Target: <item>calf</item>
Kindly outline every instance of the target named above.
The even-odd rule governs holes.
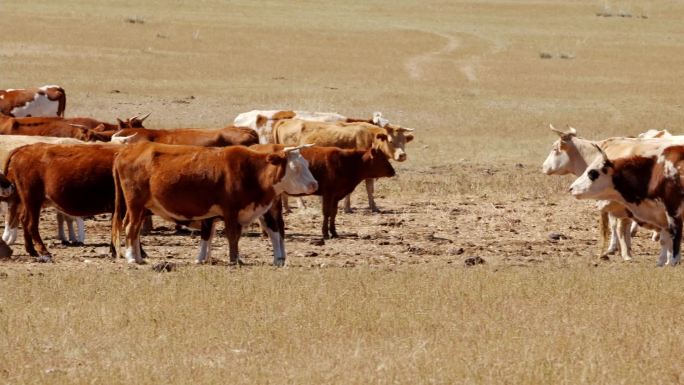
[[[111,140],[116,143],[123,143],[152,142],[164,144],[183,145],[190,145],[208,147],[222,147],[234,145],[242,145],[247,146],[258,143],[258,134],[249,128],[229,126],[221,129],[123,129],[112,136]]]
[[[270,154],[259,153],[244,147],[207,148],[192,146],[177,146],[141,143],[130,146],[125,146],[115,160],[113,170],[116,189],[116,200],[112,226],[112,239],[117,255],[120,255],[120,230],[125,227],[126,255],[127,262],[142,262],[139,247],[139,233],[146,210],[176,223],[201,222],[202,245],[207,246],[211,241],[214,219],[222,216],[225,223],[231,263],[239,263],[238,244],[242,228],[267,212],[278,195],[284,192],[292,194],[311,193],[318,189],[318,185],[308,168],[308,164],[296,148],[288,148]],[[284,245],[279,232],[271,230],[270,235],[274,251],[274,265],[282,266],[285,261]],[[197,262],[203,262],[208,255],[201,253]]]
[[[38,143],[18,148],[11,153],[6,166],[7,178],[13,182],[16,190],[15,198],[18,202],[10,207],[20,207],[20,217],[24,233],[25,246],[28,253],[42,261],[51,261],[51,255],[45,246],[39,233],[40,210],[43,206],[50,205],[54,206],[60,211],[69,215],[81,217],[113,212],[114,186],[112,175],[112,166],[115,155],[121,146],[106,144],[97,144],[87,145],[83,144],[67,145]]]
[[[34,117],[63,116],[66,103],[66,93],[62,87],[54,85],[47,85],[37,88],[0,90],[0,113],[6,115],[13,117]]]
[[[362,181],[369,178],[391,177],[396,174],[386,155],[382,150],[375,148],[364,150],[358,150],[342,149],[334,147],[315,147],[307,148],[301,150],[302,155],[308,162],[312,174],[317,181],[319,186],[317,190],[310,194],[322,196],[322,209],[323,215],[322,234],[324,239],[339,237],[336,229],[335,220],[338,208],[338,202],[352,191]],[[284,147],[280,145],[257,145],[251,147],[259,151],[278,151]]]
[[[658,155],[644,156],[630,156],[610,161],[601,148],[602,158],[591,164],[583,174],[573,182],[570,188],[571,193],[578,199],[604,199],[616,201],[624,205],[639,223],[661,230],[661,245],[664,246],[658,261],[659,266],[666,264],[677,265],[680,260],[680,254],[682,223],[682,212],[684,200],[683,180],[680,171],[684,164],[684,145],[664,147]]]

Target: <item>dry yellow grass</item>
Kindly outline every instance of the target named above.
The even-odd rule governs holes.
[[[269,250],[258,237],[243,239],[242,247],[257,265],[242,269],[184,266],[195,252],[191,242],[170,252],[182,262],[177,271],[165,275],[108,262],[86,247],[70,254],[58,248],[56,265],[42,266],[17,261],[0,263],[0,381],[8,383],[635,383],[677,383],[682,381],[684,345],[678,322],[682,315],[681,269],[653,269],[654,245],[637,238],[637,263],[590,265],[596,236],[591,205],[571,201],[563,193],[572,178],[548,178],[537,172],[555,137],[547,130],[548,123],[574,125],[584,137],[596,138],[637,133],[653,127],[677,130],[684,118],[680,80],[684,78],[684,5],[671,0],[640,5],[627,1],[458,1],[450,2],[384,1],[318,2],[123,1],[46,1],[2,2],[0,69],[4,88],[59,83],[68,91],[67,113],[109,119],[152,110],[151,127],[223,126],[241,111],[281,107],[338,112],[360,118],[380,109],[390,120],[418,129],[406,163],[398,164],[399,179],[379,182],[380,205],[393,210],[383,216],[340,216],[341,227],[359,234],[313,250],[308,240],[319,224],[300,213],[288,218],[290,269],[267,268]],[[461,267],[467,255],[482,255],[489,263],[475,268]],[[545,236],[551,229],[571,235],[570,241],[551,243]],[[172,246],[150,244],[151,252],[164,259]],[[106,241],[106,223],[104,228],[88,239]]]

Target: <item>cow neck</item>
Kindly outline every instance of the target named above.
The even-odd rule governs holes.
[[[627,203],[636,204],[640,204],[643,200],[648,199],[655,162],[655,157],[634,157],[623,159],[616,161],[616,171],[612,177],[612,181],[615,189]]]
[[[260,173],[259,179],[260,189],[264,196],[262,201],[271,201],[275,196],[284,192],[284,188],[280,186],[287,170],[287,159],[285,164],[281,165],[276,165],[270,164],[267,160],[267,154],[261,154],[260,159],[265,165],[263,168],[264,172]]]
[[[570,141],[572,151],[576,152],[573,154],[569,154],[571,161],[571,172],[578,177],[584,173],[588,166],[590,164],[601,156],[598,150],[593,145],[599,143],[597,142],[573,136]]]

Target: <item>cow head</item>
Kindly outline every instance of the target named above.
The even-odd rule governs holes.
[[[318,183],[310,172],[307,160],[301,156],[299,149],[311,146],[310,144],[296,147],[286,147],[282,151],[270,154],[267,157],[268,162],[274,165],[284,167],[284,173],[278,182],[276,182],[273,186],[277,194],[284,192],[291,195],[302,194],[311,194],[318,190]]]
[[[375,148],[371,148],[365,152],[362,158],[365,167],[363,171],[367,173],[369,178],[392,177],[396,175],[395,171],[384,152],[382,150]]]
[[[405,149],[405,145],[413,139],[413,134],[409,133],[414,130],[410,128],[405,128],[389,124],[383,129],[386,131],[382,132],[376,133],[373,142],[373,147],[381,150],[386,154],[388,158],[401,162],[406,160],[407,156]]]
[[[104,124],[100,124],[92,129],[82,125],[74,124],[69,124],[74,127],[80,130],[72,136],[76,139],[88,142],[93,142],[97,141],[104,142],[109,142],[113,133],[112,131],[104,131]]]
[[[614,200],[616,196],[616,192],[613,180],[613,176],[615,172],[614,164],[610,161],[604,151],[599,146],[594,145],[601,155],[601,157],[588,166],[584,172],[572,183],[569,190],[574,197],[578,199]]]
[[[557,129],[550,123],[550,129],[561,137],[553,144],[551,151],[544,162],[542,168],[543,173],[547,175],[563,175],[575,172],[586,168],[586,163],[577,166],[576,162],[584,162],[573,142],[573,138],[576,137],[576,131],[573,127],[568,127],[568,131],[562,131]]]
[[[151,112],[141,118],[137,115],[124,120],[117,118],[117,121],[120,129],[129,128],[144,128],[143,124],[144,120],[148,118],[150,116]]]

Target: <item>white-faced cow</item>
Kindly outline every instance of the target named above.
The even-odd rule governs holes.
[[[229,246],[230,263],[239,263],[238,244],[242,228],[266,213],[280,193],[298,194],[315,192],[319,187],[308,168],[308,164],[296,147],[273,153],[260,153],[241,146],[213,148],[168,145],[153,143],[140,143],[123,147],[114,164],[114,176],[116,192],[116,200],[112,226],[112,242],[119,256],[121,228],[125,228],[126,258],[128,262],[142,262],[139,247],[139,232],[147,211],[176,223],[201,222],[203,246],[211,243],[212,229],[215,218],[224,218]],[[284,242],[279,232],[270,232],[274,253],[274,264],[281,267],[285,262]],[[197,262],[203,262],[208,255],[201,252]]]
[[[47,85],[37,88],[0,90],[0,113],[14,117],[39,117],[64,116],[64,112],[66,103],[66,94],[62,87],[54,85]]]
[[[684,199],[683,169],[684,165],[684,146],[676,145],[663,147],[660,152],[646,156],[634,155],[610,160],[602,149],[597,148],[603,157],[591,164],[583,174],[573,182],[570,188],[572,195],[579,199],[598,199],[615,201],[623,204],[640,224],[661,230],[661,242],[662,248],[658,263],[659,267],[666,264],[674,266],[680,262],[680,255],[682,223],[682,214]]]
[[[356,123],[332,123],[314,122],[291,119],[278,121],[274,126],[273,135],[275,143],[286,145],[314,144],[320,146],[329,146],[350,149],[366,150],[374,147],[382,151],[389,158],[400,162],[406,160],[407,156],[405,150],[406,143],[410,142],[413,138],[412,129],[398,127],[388,124],[384,127],[362,122]],[[374,188],[374,178],[366,179],[366,187],[368,195],[369,205],[372,211],[379,211],[373,198]],[[345,200],[345,212],[351,211],[349,201]]]

